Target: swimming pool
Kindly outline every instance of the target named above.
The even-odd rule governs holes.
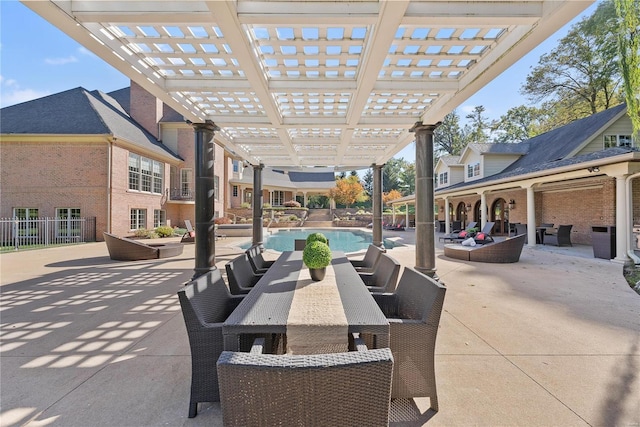
[[[372,233],[363,230],[345,229],[282,229],[265,234],[264,248],[274,250],[279,252],[290,251],[294,249],[294,239],[305,239],[310,234],[316,232],[323,233],[329,240],[331,249],[347,253],[365,250],[372,242]],[[385,239],[383,243],[386,249],[394,247],[394,243]],[[243,249],[247,249],[251,246],[251,242],[239,246]]]

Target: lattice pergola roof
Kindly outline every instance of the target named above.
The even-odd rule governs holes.
[[[414,139],[409,130],[416,122],[434,124],[593,2],[589,0],[528,1],[245,1],[53,1],[22,2],[193,122],[212,121],[221,128],[216,137],[229,151],[255,164],[284,167],[321,166],[350,169],[382,164]]]

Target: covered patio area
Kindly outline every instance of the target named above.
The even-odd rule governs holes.
[[[636,396],[640,393],[640,297],[624,282],[621,266],[605,260],[580,256],[580,248],[563,248],[564,253],[525,247],[519,263],[492,266],[446,259],[436,244],[437,273],[449,289],[441,318],[435,358],[440,404],[439,412],[428,411],[428,399],[402,400],[393,402],[390,426],[520,425],[535,426],[564,425],[634,425],[640,423],[640,412]],[[49,426],[223,426],[219,403],[203,405],[196,418],[188,419],[190,372],[189,344],[176,293],[193,274],[194,245],[187,245],[181,257],[135,262],[111,261],[104,242],[1,255],[2,351],[0,355],[2,412],[2,425]],[[384,233],[400,245],[388,252],[404,266],[413,266],[415,231]],[[234,245],[244,239],[230,237],[218,243],[216,253],[219,267],[242,251]]]

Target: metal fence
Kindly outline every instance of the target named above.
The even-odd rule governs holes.
[[[31,218],[27,219],[13,218],[0,218],[0,249],[5,251],[10,249],[15,250],[26,248],[42,247],[56,245],[90,242],[96,242],[96,217],[87,218]]]

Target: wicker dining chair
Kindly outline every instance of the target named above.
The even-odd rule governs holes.
[[[442,284],[410,267],[405,267],[395,293],[372,294],[378,304],[390,322],[390,347],[394,357],[394,369],[392,387],[392,398],[430,397],[430,407],[438,412],[438,402],[436,384],[434,359],[436,338],[446,290]],[[367,335],[367,342],[371,343],[372,337]]]
[[[564,245],[572,246],[571,237],[571,230],[574,225],[558,225],[557,231],[551,232],[547,231],[544,236],[544,244],[547,245],[563,246]]]
[[[374,270],[370,273],[359,273],[360,277],[371,292],[393,292],[396,288],[398,278],[401,266],[399,262],[387,254],[386,253],[380,255]]]
[[[324,354],[300,355],[284,355],[262,354],[262,346],[258,342],[249,353],[224,351],[217,363],[223,421],[225,427],[241,427],[285,425],[296,426],[343,426],[362,427],[388,426],[393,357],[389,348],[369,350],[363,345],[356,345],[358,351]]]
[[[178,295],[190,343],[192,371],[189,410],[188,417],[193,419],[197,414],[197,406],[199,402],[214,402],[219,401],[218,379],[216,373],[216,362],[223,350],[223,344],[222,323],[245,296],[231,296],[218,269],[214,269],[186,284],[184,288],[178,291]]]
[[[268,269],[276,261],[269,261],[265,260],[262,254],[260,247],[255,244],[245,251],[247,255],[253,270],[257,274],[264,274]]]
[[[225,264],[225,269],[227,273],[227,277],[230,292],[234,295],[247,294],[262,276],[262,274],[258,274],[254,272],[247,254],[244,253]]]
[[[358,272],[372,272],[374,268],[378,261],[381,254],[385,253],[384,249],[374,245],[370,243],[363,258],[359,260],[350,260],[350,262]]]

